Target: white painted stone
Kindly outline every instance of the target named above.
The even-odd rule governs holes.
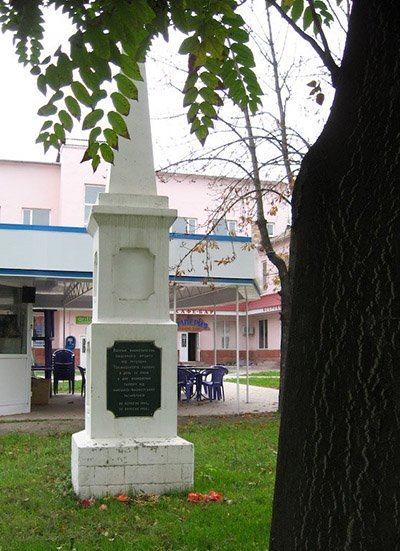
[[[190,490],[193,484],[193,445],[177,437],[177,344],[176,325],[169,318],[168,274],[169,270],[169,228],[176,217],[176,211],[168,208],[168,198],[157,196],[154,172],[146,88],[144,84],[139,87],[139,105],[132,105],[131,115],[127,122],[132,141],[121,140],[120,151],[116,156],[108,193],[99,195],[99,204],[92,207],[88,230],[93,238],[93,322],[87,333],[87,366],[85,417],[85,430],[72,436],[72,483],[75,491],[81,498],[123,494],[159,493]],[[127,410],[110,411],[107,402],[107,350],[112,349],[117,341],[151,343],[161,351],[161,395],[159,408],[145,416],[115,416]]]

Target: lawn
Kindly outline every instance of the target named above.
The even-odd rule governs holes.
[[[249,384],[255,386],[265,387],[270,388],[279,389],[280,385],[280,375],[278,371],[271,371],[267,372],[263,372],[253,373],[249,374]],[[241,375],[239,379],[240,384],[247,384],[247,380],[246,376]],[[230,377],[223,380],[229,382],[236,382],[236,378]]]
[[[223,502],[191,503],[186,501],[187,494],[143,497],[122,502],[111,497],[98,500],[88,508],[84,508],[74,494],[70,484],[70,434],[57,434],[49,436],[22,434],[7,435],[0,438],[0,466],[2,474],[0,485],[0,551],[46,551],[50,550],[77,551],[112,550],[129,551],[214,551],[267,550],[268,542],[279,424],[277,415],[271,414],[264,416],[244,416],[231,421],[217,418],[213,424],[202,424],[198,420],[185,425],[179,435],[195,444],[195,491],[207,494],[212,490],[222,493]]]

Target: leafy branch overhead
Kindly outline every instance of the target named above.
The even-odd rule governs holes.
[[[46,119],[36,141],[43,143],[45,151],[52,147],[59,149],[78,121],[83,130],[90,130],[88,147],[82,160],[91,160],[93,168],[97,168],[101,158],[112,164],[120,137],[130,138],[124,117],[129,114],[131,100],[139,100],[136,82],[142,80],[138,64],[144,60],[155,36],[160,34],[168,41],[168,29],[173,26],[186,35],[178,51],[188,57],[188,71],[183,93],[187,116],[192,131],[203,145],[226,93],[242,110],[248,109],[254,114],[261,103],[262,92],[254,71],[255,64],[243,18],[238,13],[240,2],[232,0],[137,0],[16,0],[0,0],[0,22],[2,30],[13,33],[16,52],[20,62],[31,67],[31,73],[37,77],[38,88],[47,97],[47,103],[39,109],[39,114]],[[70,38],[66,52],[60,47],[52,56],[45,56],[43,51],[44,13],[48,5],[62,10],[74,23],[76,31]],[[282,0],[282,9],[286,12],[291,10],[293,21],[303,14],[304,20],[310,17],[308,8],[304,9],[303,0]],[[330,15],[323,2],[308,0],[309,4],[317,10],[317,19],[323,14],[326,22]],[[109,96],[113,106],[105,112],[104,103]]]
[[[184,104],[187,108],[192,131],[203,144],[216,117],[216,110],[223,102],[223,91],[227,90],[231,98],[241,107],[248,106],[254,113],[260,103],[261,90],[253,71],[254,61],[251,51],[245,44],[248,40],[243,20],[236,12],[237,3],[233,0],[216,0],[203,3],[196,1],[173,0],[169,2],[160,0],[94,0],[90,1],[66,0],[12,0],[0,1],[0,21],[3,31],[12,31],[19,61],[31,67],[31,73],[37,77],[38,88],[48,99],[46,104],[39,109],[39,114],[47,119],[42,127],[37,141],[43,143],[46,152],[51,146],[59,149],[78,120],[83,130],[90,130],[88,147],[83,160],[92,159],[93,169],[97,168],[101,158],[113,163],[113,150],[117,150],[119,137],[130,138],[124,118],[129,114],[131,100],[138,100],[138,91],[135,82],[142,80],[138,63],[144,60],[154,37],[160,33],[168,40],[168,29],[172,24],[186,35],[179,52],[188,56],[188,75],[184,90]],[[51,5],[62,10],[75,23],[76,31],[69,39],[68,52],[60,48],[51,56],[43,56],[44,8]],[[112,107],[107,113],[101,108],[109,94],[107,89],[111,88]],[[240,85],[235,84],[237,70],[241,74]],[[89,112],[83,117],[82,110]],[[104,86],[109,81],[113,86]]]

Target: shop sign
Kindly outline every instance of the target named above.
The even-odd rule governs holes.
[[[184,319],[177,320],[177,324],[178,330],[187,331],[201,331],[210,330],[209,325],[199,318],[182,318]]]
[[[281,309],[281,307],[279,306],[272,306],[274,307],[263,308],[263,312],[269,312],[280,311]]]
[[[182,309],[177,309],[176,312],[177,315],[211,315],[214,313],[213,310],[202,310]]]
[[[75,324],[80,325],[88,325],[92,323],[92,316],[76,316],[75,319]]]

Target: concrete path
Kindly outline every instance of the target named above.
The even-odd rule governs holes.
[[[25,414],[0,416],[0,434],[16,432],[44,432],[52,426],[53,433],[55,424],[60,432],[70,430],[75,431],[84,429],[84,398],[77,394],[59,394],[51,398],[48,405],[40,406],[32,406],[32,412]],[[188,402],[181,400],[178,404],[178,419],[183,418],[205,416],[230,416],[239,414],[276,412],[278,407],[278,391],[274,389],[251,386],[249,388],[249,399],[247,403],[246,385],[239,385],[239,405],[237,399],[237,390],[236,383],[224,382],[225,400],[210,402],[206,400],[199,402],[192,400]]]

